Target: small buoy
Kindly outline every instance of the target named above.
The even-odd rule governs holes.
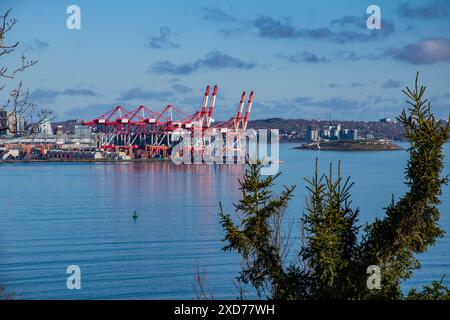
[[[132,217],[134,217],[132,218],[136,220],[138,217],[136,210],[134,210],[134,213]]]

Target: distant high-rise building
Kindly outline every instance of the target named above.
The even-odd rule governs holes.
[[[25,120],[24,118],[19,116],[17,119],[16,127],[17,131],[19,134],[23,134],[26,128]]]
[[[349,130],[349,139],[352,140],[357,140],[358,138],[358,130],[356,129],[353,129]]]
[[[22,134],[21,133],[25,130],[25,121],[23,117],[20,117],[17,113],[9,112],[2,110],[4,111],[0,111],[0,135],[9,135],[9,136]]]
[[[92,132],[92,131],[91,127],[80,125],[75,125],[74,130],[75,137],[81,139],[87,139],[91,138]]]
[[[62,136],[64,132],[63,130],[63,126],[61,125],[57,125],[55,132],[55,134],[59,137],[61,137]]]
[[[349,129],[342,129],[341,131],[340,129],[339,138],[341,140],[343,140],[348,139],[349,131]]]
[[[330,133],[329,137],[330,139],[335,140],[339,139],[338,132],[337,128],[335,127],[330,127]]]
[[[49,135],[53,135],[51,124],[49,120],[48,119],[44,119],[39,126],[39,131],[40,135],[46,136]]]
[[[373,140],[374,139],[374,135],[371,133],[366,133],[365,138],[367,140]]]
[[[335,140],[354,140],[358,139],[358,130],[356,129],[346,129],[348,128],[343,129],[341,125],[342,124],[338,124],[333,126],[329,126],[323,129],[318,130],[320,139]],[[307,138],[311,137],[312,133],[310,128],[308,128],[307,133]]]
[[[320,131],[320,137],[324,139],[329,139],[330,137],[330,130],[326,129],[324,129]]]
[[[317,126],[309,126],[307,129],[306,136],[306,140],[311,141],[315,141],[319,140],[319,132]]]

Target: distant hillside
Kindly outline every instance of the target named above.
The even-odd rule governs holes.
[[[63,131],[65,132],[69,132],[73,133],[74,131],[75,125],[79,125],[81,124],[81,120],[68,120],[64,121],[54,122],[51,123],[53,132],[59,124],[60,125],[63,127]]]
[[[320,128],[332,125],[336,125],[340,123],[343,129],[358,129],[359,136],[364,136],[370,133],[377,139],[404,140],[405,133],[403,128],[400,123],[396,122],[364,121],[355,121],[351,120],[341,121],[294,119],[293,119],[271,118],[269,119],[249,121],[249,128],[260,129],[278,128],[280,130],[281,140],[295,142],[304,141],[304,137],[308,126],[316,125]]]
[[[295,142],[303,141],[308,126],[316,125],[320,128],[340,123],[342,128],[353,129],[358,129],[359,136],[365,136],[365,134],[372,133],[375,138],[383,138],[395,140],[404,140],[404,131],[402,127],[399,123],[391,122],[369,121],[334,121],[316,120],[294,119],[270,118],[268,119],[249,121],[248,127],[255,129],[269,129],[274,128],[280,130],[281,140],[286,142],[290,141]],[[54,130],[57,125],[62,125],[65,132],[74,132],[74,125],[81,124],[81,120],[68,120],[64,121],[56,122],[51,123]]]

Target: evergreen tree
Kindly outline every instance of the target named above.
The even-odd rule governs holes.
[[[436,120],[431,110],[430,102],[424,96],[426,88],[418,85],[418,73],[417,73],[414,90],[407,88],[403,91],[408,98],[409,109],[408,113],[404,110],[397,119],[401,122],[406,131],[406,137],[410,144],[409,151],[410,156],[405,173],[405,182],[409,189],[407,193],[397,202],[393,200],[386,210],[386,216],[382,219],[377,219],[373,224],[366,226],[366,235],[361,247],[362,262],[366,265],[372,264],[380,266],[382,270],[382,290],[371,293],[379,297],[396,299],[401,297],[401,281],[410,278],[414,269],[420,268],[420,264],[414,254],[426,252],[428,247],[445,234],[438,224],[440,215],[438,207],[440,203],[441,188],[448,183],[448,177],[441,177],[441,172],[444,166],[444,155],[442,149],[443,144],[449,139],[449,122],[444,124]]]
[[[414,288],[410,290],[406,298],[410,300],[450,300],[450,291],[447,287],[442,284],[445,277],[444,276],[438,281],[433,281],[431,285],[424,286],[422,291],[418,292]]]
[[[271,226],[270,220],[287,207],[295,186],[285,188],[277,199],[270,190],[279,174],[262,178],[260,172],[262,166],[260,162],[249,164],[240,185],[242,198],[235,207],[240,217],[239,224],[235,224],[230,216],[221,212],[222,224],[226,233],[224,250],[235,250],[244,258],[245,266],[238,276],[238,280],[253,285],[259,294],[270,298],[283,299],[448,299],[450,292],[448,288],[436,281],[419,292],[412,289],[406,297],[401,293],[401,282],[411,277],[413,271],[421,266],[415,255],[423,252],[444,234],[438,223],[441,189],[448,181],[447,177],[440,177],[445,161],[442,146],[450,137],[449,121],[443,123],[435,119],[430,104],[424,97],[425,87],[419,86],[417,73],[414,90],[407,88],[403,91],[408,98],[409,109],[398,117],[406,132],[406,137],[410,144],[408,151],[410,156],[405,172],[405,182],[409,189],[397,202],[392,197],[392,202],[386,209],[385,217],[365,226],[363,234],[359,237],[358,215],[359,209],[351,209],[350,189],[354,183],[342,178],[339,162],[337,175],[334,179],[331,164],[329,174],[319,176],[316,163],[315,175],[306,183],[309,196],[306,212],[301,219],[305,234],[305,241],[298,254],[301,263],[285,265],[277,247],[272,240],[279,231]],[[369,266],[378,266],[381,271],[381,289],[368,289],[366,283],[368,275],[366,271]]]
[[[337,178],[333,179],[332,165],[330,163],[329,175],[323,175],[319,177],[316,158],[315,174],[311,180],[306,180],[308,184],[307,188],[310,194],[310,199],[307,209],[307,213],[302,217],[303,226],[306,232],[306,243],[301,250],[300,257],[304,260],[309,277],[313,279],[312,296],[316,299],[341,299],[353,295],[355,287],[353,283],[354,265],[358,247],[357,238],[358,229],[356,225],[358,217],[359,209],[352,210],[349,190],[353,185],[348,177],[345,181],[342,177],[339,162]]]
[[[279,210],[284,210],[292,196],[295,187],[286,187],[277,199],[270,189],[279,174],[262,178],[260,172],[262,166],[261,162],[250,163],[244,175],[243,179],[239,181],[240,187],[243,197],[235,206],[236,212],[241,216],[239,225],[235,224],[229,215],[224,214],[221,205],[221,213],[222,225],[226,232],[225,240],[229,243],[224,247],[224,251],[235,250],[243,257],[245,265],[238,278],[243,283],[250,283],[256,288],[259,295],[272,296],[278,296],[278,284],[285,276],[286,270],[283,269],[280,251],[272,240],[275,231],[271,226],[271,220]]]

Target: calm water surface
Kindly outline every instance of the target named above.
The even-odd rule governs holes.
[[[176,166],[167,162],[134,164],[46,163],[0,164],[0,284],[24,299],[195,299],[193,284],[196,265],[205,273],[208,290],[217,298],[230,299],[238,296],[233,280],[239,269],[239,259],[235,254],[221,252],[223,233],[218,218],[218,204],[220,200],[229,211],[240,195],[237,180],[241,175],[242,166],[219,166],[194,165]],[[280,152],[283,163],[279,166],[282,173],[276,187],[280,191],[282,184],[297,184],[296,194],[289,209],[289,215],[298,217],[304,211],[305,183],[302,177],[308,177],[313,173],[315,157],[319,158],[321,170],[326,170],[330,162],[341,160],[344,175],[350,175],[355,182],[352,192],[354,205],[361,208],[360,223],[381,217],[392,196],[399,197],[405,190],[402,180],[407,157],[406,151],[378,152],[325,152],[293,150],[294,144],[283,144]],[[427,253],[421,256],[422,268],[404,287],[418,286],[440,278],[442,274],[450,274],[450,188],[443,189],[441,212],[441,224],[449,235],[442,239]],[[67,290],[66,285],[66,267],[73,264],[81,266],[82,290]],[[445,174],[450,174],[450,160],[446,158]],[[450,157],[450,145],[446,144],[445,153]],[[132,217],[135,209],[139,216],[135,222]],[[450,277],[445,284],[450,285]]]

